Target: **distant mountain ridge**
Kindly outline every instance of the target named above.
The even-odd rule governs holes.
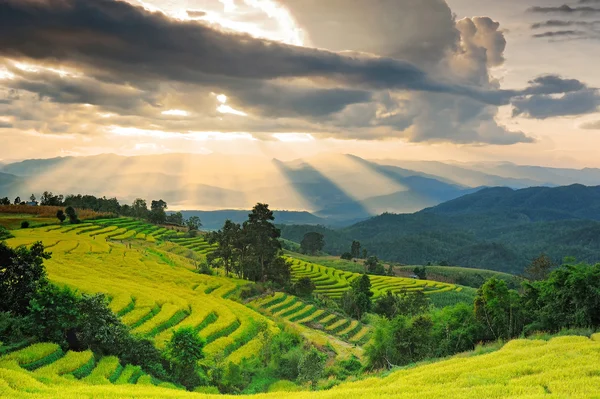
[[[347,251],[352,240],[359,240],[370,253],[387,260],[410,264],[436,263],[443,261],[453,265],[489,269],[519,274],[532,259],[542,253],[549,254],[557,263],[567,255],[590,262],[600,261],[600,186],[589,187],[577,184],[553,188],[537,187],[515,190],[508,188],[487,188],[412,214],[383,214],[342,229],[335,230],[321,227],[317,230],[325,235],[326,251],[337,254]],[[311,226],[282,226],[283,237],[295,241],[315,228]]]
[[[204,155],[183,153],[125,157],[112,154],[90,156],[27,160],[0,165],[0,191],[0,196],[27,197],[32,193],[39,194],[46,190],[67,195],[88,193],[99,196],[116,197],[123,203],[131,203],[135,198],[164,199],[172,211],[177,209],[212,211],[227,209],[250,209],[258,202],[268,203],[272,209],[282,209],[299,212],[307,211],[329,226],[347,226],[383,213],[413,213],[474,192],[486,187],[504,186],[516,189],[533,186],[556,186],[577,183],[591,185],[600,185],[600,169],[567,169],[516,165],[508,163],[489,163],[465,164],[431,161],[368,160],[352,155],[326,154],[290,161],[284,161],[260,156],[210,154]]]

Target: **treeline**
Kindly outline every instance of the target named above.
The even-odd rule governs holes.
[[[258,282],[271,282],[279,286],[283,286],[290,282],[291,272],[290,266],[281,255],[280,230],[273,224],[274,216],[268,205],[259,203],[253,208],[246,221],[241,224],[226,220],[222,228],[207,235],[208,242],[216,245],[216,249],[206,257],[210,266],[223,268],[227,276],[233,273],[240,278]]]
[[[369,366],[373,368],[386,368],[408,364],[425,359],[442,357],[474,349],[478,343],[502,341],[539,334],[553,334],[565,329],[584,329],[588,334],[600,328],[600,264],[574,263],[572,259],[563,265],[550,272],[552,264],[547,257],[540,257],[527,269],[530,280],[525,282],[519,290],[509,289],[506,282],[495,277],[490,279],[478,289],[473,306],[463,303],[441,309],[433,309],[427,305],[427,297],[419,293],[407,293],[400,296],[389,294],[374,301],[373,310],[383,316],[376,326],[371,344],[366,350]]]
[[[64,211],[57,213],[57,217],[62,223],[65,219],[60,216],[66,214],[69,218],[71,223],[76,223],[77,220],[76,215],[71,218],[75,209],[90,210],[103,214],[111,214],[117,216],[133,217],[146,220],[151,223],[156,224],[168,224],[180,226],[186,226],[190,232],[197,232],[202,225],[199,217],[193,216],[185,220],[181,212],[177,212],[170,214],[165,213],[168,207],[166,202],[161,199],[157,200],[152,200],[149,208],[147,201],[141,198],[137,198],[131,205],[127,204],[120,204],[117,198],[98,197],[91,195],[57,195],[46,190],[38,199],[33,193],[29,198],[29,202],[23,201],[21,197],[17,197],[11,202],[8,197],[0,198],[0,205],[33,205],[66,207]]]

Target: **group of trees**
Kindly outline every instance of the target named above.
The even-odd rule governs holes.
[[[479,288],[473,306],[463,303],[442,309],[430,309],[425,295],[416,293],[404,294],[397,296],[389,294],[378,299],[372,309],[384,317],[376,326],[372,345],[366,350],[371,367],[390,367],[394,365],[403,365],[430,357],[441,357],[473,349],[476,344],[481,342],[504,341],[538,332],[555,333],[563,329],[589,329],[593,331],[600,328],[600,264],[593,265],[568,263],[550,272],[548,260],[542,257],[535,260],[529,270],[536,279],[525,281],[519,291],[510,289],[505,281],[494,277],[489,279]]]
[[[224,224],[223,228],[215,232],[210,232],[207,237],[210,244],[216,244],[216,250],[208,256],[208,261],[215,266],[224,268],[226,275],[234,273],[240,278],[258,282],[270,281],[283,286],[289,281],[291,273],[289,264],[280,256],[281,246],[279,239],[280,235],[279,229],[275,227],[273,211],[269,210],[268,205],[259,203],[253,208],[246,221],[241,225],[228,220]]]
[[[361,258],[361,254],[363,259],[367,259],[368,252],[366,248],[362,248],[362,252],[361,249],[361,244],[358,240],[353,240],[349,252],[346,252],[342,253],[341,258],[342,259],[348,260],[357,259]]]
[[[325,246],[324,235],[320,233],[316,232],[307,232],[304,236],[300,244],[300,248],[302,253],[311,255],[315,255],[322,251],[323,247]]]

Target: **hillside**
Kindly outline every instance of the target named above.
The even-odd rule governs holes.
[[[383,378],[374,377],[359,381],[342,384],[328,391],[312,392],[284,392],[241,397],[298,399],[307,398],[376,398],[458,398],[516,398],[566,397],[576,399],[585,399],[595,397],[600,389],[600,383],[598,379],[597,354],[600,349],[599,341],[582,337],[558,337],[548,342],[531,340],[515,340],[508,343],[501,349],[492,353],[467,357],[461,356],[430,364],[422,365],[394,372]],[[65,399],[101,397],[109,399],[126,398],[148,399],[153,398],[222,398],[217,395],[204,395],[152,386],[149,379],[136,378],[137,384],[114,385],[109,382],[96,385],[72,377],[76,364],[69,368],[59,367],[49,368],[45,371],[27,371],[12,359],[0,358],[0,396],[18,399],[24,399],[32,397],[30,392],[35,392],[35,398],[43,399],[60,397]],[[107,374],[106,370],[97,374],[93,362],[83,375]],[[40,357],[32,357],[33,362]]]
[[[318,231],[325,235],[325,251],[337,255],[349,250],[352,240],[359,240],[364,248],[383,259],[408,264],[422,264],[444,262],[453,265],[494,270],[516,274],[521,273],[526,265],[539,254],[546,253],[559,263],[565,256],[573,256],[580,260],[592,262],[600,260],[600,187],[588,187],[580,185],[551,188],[539,187],[516,190],[508,188],[488,188],[413,214],[384,214],[342,229],[306,226],[282,226],[283,238],[299,242],[307,231]]]

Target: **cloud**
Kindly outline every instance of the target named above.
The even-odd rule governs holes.
[[[585,89],[579,91],[571,92],[559,97],[555,97],[548,95],[534,95],[529,97],[513,100],[513,116],[522,115],[538,119],[543,119],[560,116],[574,116],[592,113],[597,111],[600,106],[600,92],[596,89]]]
[[[595,121],[593,122],[589,122],[585,123],[580,126],[583,129],[596,130],[600,130],[600,121]]]
[[[205,11],[197,10],[187,10],[186,12],[189,17],[192,18],[200,18],[207,15]]]
[[[0,81],[0,114],[11,117],[13,128],[55,134],[100,134],[115,126],[186,133],[192,131],[249,132],[260,138],[273,132],[307,132],[319,137],[367,139],[404,138],[411,141],[504,144],[533,141],[520,131],[510,131],[496,122],[497,107],[517,101],[516,114],[547,117],[526,102],[538,97],[567,93],[582,94],[587,89],[580,81],[543,77],[522,90],[501,90],[490,69],[504,64],[505,36],[499,24],[486,16],[456,21],[446,3],[440,0],[379,0],[355,0],[349,7],[346,0],[281,0],[304,25],[315,48],[293,46],[228,31],[197,21],[182,21],[120,1],[107,0],[0,0],[0,58],[14,77]],[[216,94],[226,94],[228,106],[240,111],[239,115],[218,113]],[[173,109],[186,111],[186,117],[162,113]],[[23,62],[37,65],[37,71],[17,66]]]
[[[552,31],[531,35],[535,38],[543,38],[564,37],[585,36],[587,33],[583,31],[569,30],[564,30],[560,31]]]
[[[579,13],[583,14],[600,13],[600,8],[593,7],[589,6],[577,6],[573,7],[566,4],[556,7],[543,7],[539,6],[531,7],[528,11],[535,13],[559,13],[568,14]]]

